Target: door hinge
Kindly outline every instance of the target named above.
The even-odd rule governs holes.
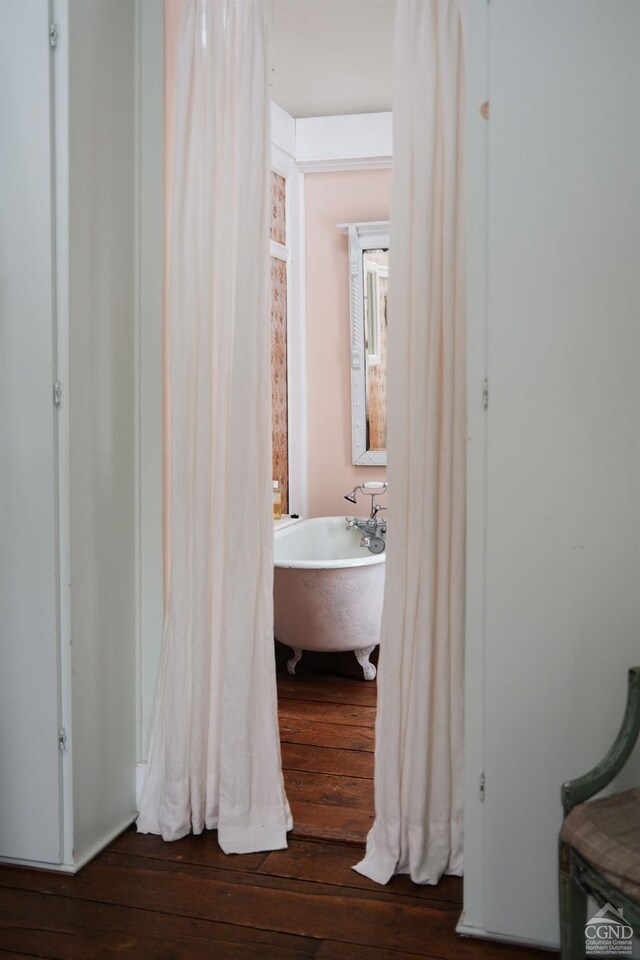
[[[51,23],[49,26],[49,41],[52,48],[56,48],[58,41],[58,27],[56,23]]]
[[[62,385],[60,381],[56,380],[53,385],[53,400],[54,404],[58,406],[61,405],[63,393],[62,392]]]
[[[481,771],[479,778],[479,799],[484,802],[485,796],[485,773]]]
[[[58,743],[60,751],[66,751],[67,747],[67,731],[65,726],[60,726],[58,733]]]
[[[484,410],[488,410],[489,396],[489,385],[488,378],[484,378],[482,385],[482,407]]]

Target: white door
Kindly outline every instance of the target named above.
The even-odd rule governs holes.
[[[489,4],[490,42],[488,337],[485,696],[482,897],[485,930],[545,942],[558,942],[556,862],[561,782],[587,771],[605,752],[617,731],[624,705],[627,667],[640,663],[640,50],[640,3],[632,0],[494,0]]]
[[[51,155],[52,147],[49,18],[48,0],[0,0],[0,62],[0,856],[56,862],[61,861],[59,724],[56,553],[56,478],[55,413],[52,394],[54,344]]]

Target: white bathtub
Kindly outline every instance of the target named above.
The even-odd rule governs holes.
[[[294,655],[287,665],[292,674],[303,651],[354,651],[366,679],[373,679],[377,671],[368,658],[379,642],[385,573],[385,553],[374,555],[360,545],[361,531],[347,528],[344,517],[323,517],[304,520],[274,533],[274,591],[275,635],[277,640],[293,648]]]

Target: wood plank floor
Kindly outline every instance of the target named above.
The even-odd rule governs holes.
[[[297,677],[279,676],[285,780],[296,822],[287,850],[239,856],[225,856],[218,847],[215,831],[169,843],[128,830],[75,877],[0,865],[0,960],[38,958],[56,960],[248,960],[396,960],[416,958],[454,960],[543,960],[549,953],[459,938],[454,931],[461,907],[461,880],[448,877],[435,887],[417,887],[406,877],[394,877],[386,888],[374,884],[351,870],[363,851],[362,841],[372,817],[373,715],[376,685],[359,680],[348,664],[340,677],[323,676],[309,666]]]
[[[342,656],[305,654],[295,677],[289,676],[283,663],[283,654],[278,655],[278,690],[282,756],[285,785],[294,820],[293,838],[363,843],[372,823],[374,807],[373,784],[376,682],[365,682],[354,658],[354,673],[344,670],[345,660]],[[329,675],[318,668],[318,662],[323,670],[332,669],[335,674]],[[353,665],[346,659],[347,669]]]

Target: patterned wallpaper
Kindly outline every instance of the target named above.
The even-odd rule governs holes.
[[[282,513],[288,513],[288,417],[287,382],[287,266],[285,261],[271,256],[271,354],[272,394],[272,425],[273,479],[279,481],[282,498]]]
[[[282,244],[286,244],[286,181],[284,177],[272,171],[271,176],[271,221],[270,236],[272,240]]]
[[[282,513],[289,513],[288,478],[288,388],[287,351],[287,262],[271,256],[271,368],[272,390],[272,445],[273,479],[279,481],[282,498]],[[286,243],[286,182],[284,177],[272,171],[271,178],[271,239],[282,244]]]

